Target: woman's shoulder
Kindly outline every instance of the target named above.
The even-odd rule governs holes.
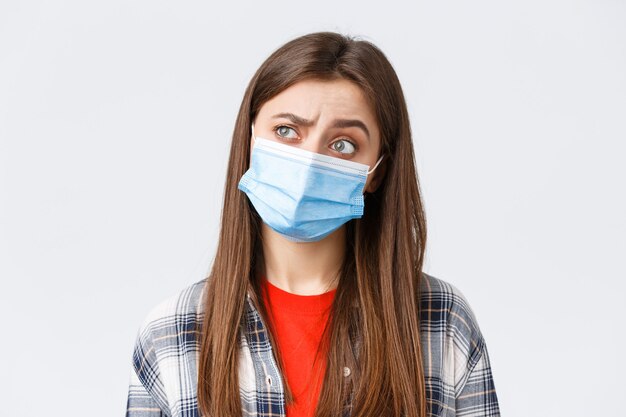
[[[202,301],[205,288],[206,278],[205,278],[181,289],[158,302],[147,312],[139,326],[137,334],[137,344],[136,348],[142,345],[148,349],[152,348],[157,354],[161,352],[170,353],[174,350],[197,348],[198,331],[202,321],[203,311],[203,305]],[[177,352],[180,354],[185,352]]]
[[[138,329],[132,357],[132,368],[129,392],[129,407],[145,408],[144,402],[148,401],[162,410],[169,410],[169,415],[179,415],[179,406],[195,399],[195,388],[193,384],[181,384],[180,381],[187,381],[195,372],[200,341],[199,334],[203,314],[202,303],[206,278],[187,286],[157,303],[148,311]]]
[[[431,329],[454,333],[458,336],[465,338],[482,338],[482,336],[475,314],[463,292],[454,285],[444,280],[425,273],[423,273],[423,278],[420,284],[420,305],[421,309],[420,320]]]
[[[424,278],[421,283],[420,304],[420,327],[422,334],[422,342],[427,348],[425,354],[430,356],[427,362],[432,364],[433,368],[428,371],[433,375],[440,376],[444,381],[454,386],[457,392],[465,385],[471,373],[475,370],[489,367],[489,363],[485,339],[479,325],[473,310],[463,292],[454,285],[446,281],[423,273]]]
[[[180,342],[179,338],[170,336],[182,333],[188,333],[196,330],[196,326],[201,323],[203,312],[203,305],[202,300],[205,288],[206,277],[205,278],[181,289],[158,302],[151,307],[144,317],[139,326],[137,337],[139,341],[148,341],[152,344],[158,343],[162,345]]]
[[[482,410],[485,416],[499,416],[499,409],[486,342],[475,315],[465,295],[455,286],[443,280],[424,273],[420,288],[420,326],[425,368],[426,380],[433,395],[432,403],[437,407],[446,406],[457,410],[457,415],[473,414],[477,410]]]
[[[141,325],[141,329],[153,328],[170,324],[182,320],[188,320],[203,314],[203,306],[201,301],[204,293],[207,277],[201,280],[186,286],[156,303],[145,315]]]

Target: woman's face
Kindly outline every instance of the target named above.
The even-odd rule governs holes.
[[[343,79],[331,80],[333,81],[311,80],[301,81],[289,87],[262,105],[254,122],[254,132],[255,136],[301,148],[309,151],[365,164],[372,169],[379,157],[380,144],[380,134],[374,112],[361,89],[353,82]],[[381,165],[373,173],[368,176],[364,191],[373,192],[377,186],[377,179],[381,177]],[[251,152],[254,143],[251,137]]]

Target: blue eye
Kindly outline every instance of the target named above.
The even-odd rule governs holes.
[[[331,145],[333,149],[334,150],[343,154],[353,154],[356,150],[356,148],[354,144],[347,140],[343,139],[340,140],[335,142]]]
[[[274,130],[278,136],[289,139],[293,139],[297,138],[297,135],[294,129],[288,126],[282,125],[278,126],[277,126]],[[290,131],[294,132],[292,136],[288,136]]]

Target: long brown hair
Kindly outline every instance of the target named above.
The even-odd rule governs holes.
[[[238,376],[239,333],[248,290],[261,300],[255,270],[260,260],[260,219],[244,193],[236,187],[249,165],[251,124],[264,103],[293,84],[305,79],[346,79],[361,87],[374,109],[381,135],[381,151],[384,155],[384,177],[375,191],[367,195],[364,216],[347,222],[347,246],[326,335],[327,363],[316,416],[340,416],[349,403],[352,416],[389,416],[426,417],[427,407],[419,328],[419,291],[426,240],[426,225],[416,169],[407,107],[398,77],[384,54],[370,42],[330,32],[318,32],[299,37],[278,48],[257,70],[246,89],[235,124],[227,172],[218,246],[205,293],[198,376],[198,403],[202,416],[242,416]],[[346,365],[352,370],[350,378],[343,377],[343,370]],[[285,380],[287,402],[291,400]],[[280,353],[275,349],[280,367]],[[265,310],[258,306],[263,317]]]

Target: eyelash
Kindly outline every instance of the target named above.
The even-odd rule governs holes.
[[[272,129],[275,134],[279,137],[284,140],[291,141],[295,141],[295,139],[282,136],[277,133],[278,129],[282,128],[280,127],[285,127],[290,129],[294,131],[296,131],[296,129],[290,126],[282,124],[276,126]],[[358,145],[355,142],[344,137],[344,138],[339,139],[350,143],[354,148],[355,149],[353,155],[357,153],[359,149]],[[351,154],[345,154],[341,152],[338,151],[334,151],[345,156],[349,156]],[[337,142],[338,141],[334,142],[333,143],[333,144]]]

